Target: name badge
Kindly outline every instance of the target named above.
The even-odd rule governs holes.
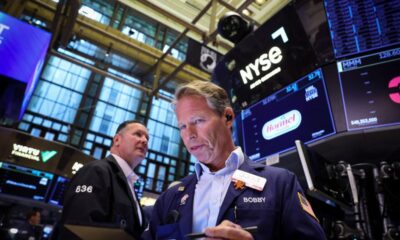
[[[267,179],[241,170],[236,170],[233,175],[232,177],[232,181],[235,182],[239,181],[245,183],[246,187],[249,187],[259,191],[263,191],[264,187],[266,183]]]

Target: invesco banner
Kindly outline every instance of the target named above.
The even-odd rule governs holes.
[[[306,34],[299,18],[293,6],[289,5],[282,10],[261,26],[254,32],[250,34],[230,51],[223,58],[216,68],[213,80],[229,91],[231,99],[236,109],[240,110],[275,92],[302,77],[315,69],[318,62],[312,47]]]

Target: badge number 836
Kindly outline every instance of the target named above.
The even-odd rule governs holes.
[[[77,186],[76,187],[75,192],[78,193],[82,193],[86,192],[88,193],[92,193],[93,189],[93,186],[89,185],[90,186],[84,185],[79,185]]]

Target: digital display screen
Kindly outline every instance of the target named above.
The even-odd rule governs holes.
[[[7,194],[15,196],[27,198],[39,201],[45,201],[49,191],[54,176],[53,174],[24,167],[7,163],[0,162],[0,193]]]
[[[337,62],[340,80],[347,127],[348,130],[354,130],[382,126],[400,124],[400,48],[396,48],[389,50],[380,52],[360,57]]]
[[[322,70],[318,69],[277,92],[265,98],[247,109],[241,111],[243,144],[245,153],[251,160],[258,161],[263,160],[270,155],[294,148],[294,140],[300,140],[307,143],[335,134],[335,129],[327,96]]]
[[[0,76],[2,76],[22,82],[26,84],[25,94],[20,111],[19,118],[21,118],[31,96],[44,63],[51,38],[51,34],[47,32],[8,15],[0,11]]]
[[[234,108],[236,112],[248,107],[258,101],[284,87],[301,77],[314,70],[318,62],[317,58],[304,29],[294,6],[288,5],[280,11],[256,30],[251,33],[231,50],[224,57],[218,64],[213,75],[213,81],[228,91]]]
[[[385,47],[391,46],[400,42],[400,14],[400,1],[396,0],[376,1],[357,1],[347,0],[335,1],[325,0],[325,9],[330,29],[334,52],[337,58]]]
[[[48,202],[51,204],[61,206],[64,194],[66,191],[70,182],[70,179],[60,176],[58,176],[52,189]]]

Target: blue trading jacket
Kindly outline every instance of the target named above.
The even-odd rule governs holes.
[[[268,179],[263,191],[258,191],[247,187],[243,189],[236,189],[232,182],[229,187],[218,216],[217,225],[224,220],[229,220],[238,224],[243,227],[258,226],[258,231],[253,234],[254,239],[273,240],[283,239],[312,240],[317,240],[326,239],[324,232],[317,219],[303,209],[308,203],[298,194],[304,195],[303,191],[294,174],[287,170],[255,163],[247,160],[238,168],[243,171]],[[181,183],[169,189],[160,196],[154,207],[151,220],[149,227],[142,236],[145,239],[186,239],[185,235],[191,233],[192,227],[193,203],[195,188],[197,181],[196,175],[194,174],[181,179]]]

